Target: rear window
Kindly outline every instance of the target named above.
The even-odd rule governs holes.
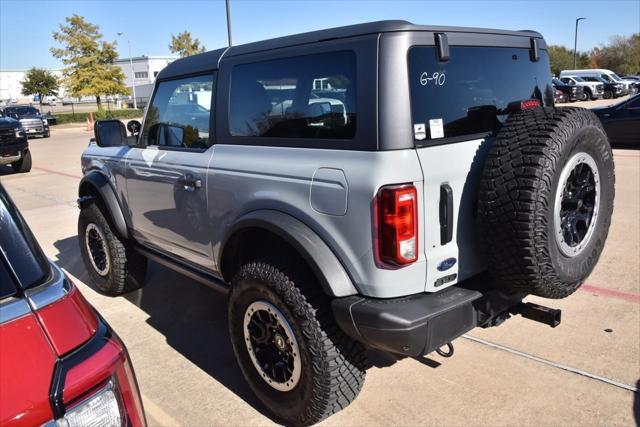
[[[20,285],[25,288],[39,284],[48,276],[49,272],[48,262],[23,219],[2,187],[0,185],[0,257],[4,259],[16,275]]]
[[[233,68],[230,97],[229,128],[232,136],[255,137],[344,139],[354,139],[356,128],[356,62],[355,53],[348,51],[273,60],[256,63],[238,65]]]
[[[530,61],[529,49],[517,48],[462,47],[450,47],[450,61],[439,62],[435,47],[412,47],[408,55],[408,66],[414,138],[419,141],[447,142],[434,140],[442,138],[452,138],[487,133],[497,130],[506,118],[505,110],[510,103],[530,99],[538,99],[545,105],[553,105],[553,91],[547,52],[541,49],[539,62]]]
[[[8,272],[1,255],[0,256],[0,300],[12,296],[16,294],[16,288],[12,278]]]

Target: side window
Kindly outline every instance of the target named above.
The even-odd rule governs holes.
[[[601,76],[600,77],[607,82],[612,82],[612,80],[609,76],[605,74],[601,74]]]
[[[639,97],[627,104],[627,108],[640,109],[640,97]]]
[[[229,126],[231,136],[295,138],[354,139],[356,128],[356,63],[355,52],[345,51],[260,62],[235,66],[232,73]]]
[[[155,145],[163,147],[172,147],[198,149],[206,149],[214,142],[210,137],[210,127],[211,109],[215,84],[215,74],[210,74],[160,82],[157,88],[145,119],[141,142],[147,145]]]

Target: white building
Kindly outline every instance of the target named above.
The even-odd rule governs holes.
[[[170,63],[179,57],[176,56],[142,56],[132,58],[135,83],[136,87],[143,87],[146,85],[153,84],[159,72]],[[25,78],[27,70],[0,70],[0,101],[9,101],[14,100],[20,103],[26,103],[33,102],[33,96],[24,96],[21,94],[22,86],[22,82]],[[125,83],[127,87],[132,88],[132,83],[131,66],[129,58],[116,59],[116,64],[121,67],[125,77]],[[58,77],[62,77],[62,71],[58,69],[50,69],[51,72]],[[63,99],[66,98],[64,88],[62,86],[58,97]],[[137,97],[144,97],[144,93],[137,93]]]
[[[178,56],[144,56],[133,57],[132,62],[135,81],[136,86],[140,86],[154,83],[159,72],[170,63],[179,58]],[[132,86],[131,66],[129,58],[124,58],[116,60],[116,64],[122,68],[126,78],[125,80],[127,87],[131,88]]]

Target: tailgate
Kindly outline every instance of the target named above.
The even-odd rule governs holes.
[[[424,213],[425,223],[424,248],[427,261],[427,275],[426,292],[435,291],[458,282],[481,272],[484,268],[475,217],[475,209],[477,197],[477,187],[482,170],[484,155],[488,145],[483,138],[458,143],[419,148],[417,150],[424,177]]]

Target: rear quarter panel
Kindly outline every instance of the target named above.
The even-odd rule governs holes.
[[[423,292],[425,279],[425,260],[422,253],[416,263],[398,269],[378,267],[375,262],[373,242],[374,238],[373,202],[379,188],[387,184],[415,183],[418,190],[418,197],[422,199],[422,174],[416,151],[412,149],[380,152],[269,147],[219,144],[215,148],[207,180],[209,211],[214,228],[213,235],[214,255],[218,258],[227,232],[242,215],[259,209],[273,209],[293,216],[315,231],[334,252],[349,274],[359,292],[366,296],[391,297]],[[335,197],[346,202],[346,213],[336,209],[332,215],[318,211],[318,205],[335,206],[334,200],[317,200],[312,205],[312,183],[315,190],[319,184],[327,191],[317,191],[313,197]],[[331,174],[320,183],[312,179],[321,168],[343,171],[345,180],[330,178],[341,174]],[[423,233],[421,220],[419,233]]]

